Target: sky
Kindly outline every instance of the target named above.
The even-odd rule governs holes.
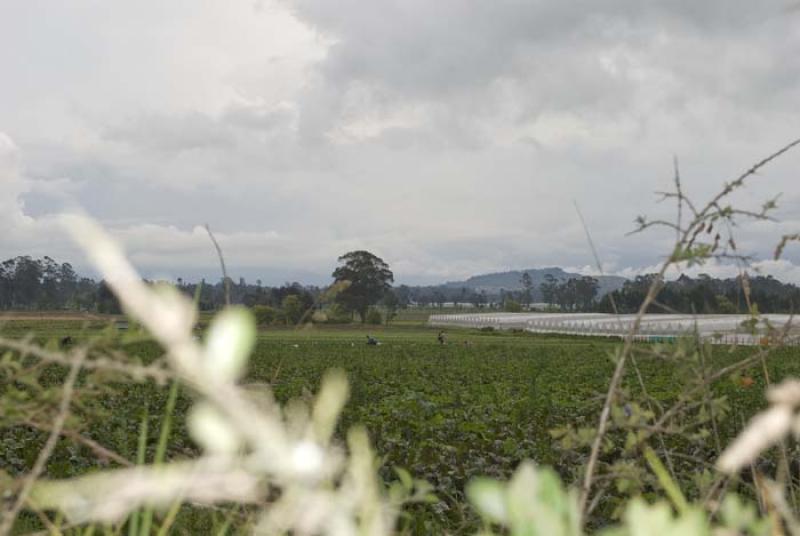
[[[677,157],[685,191],[699,204],[748,167],[800,135],[800,2],[789,0],[753,2],[720,0],[566,2],[529,0],[341,0],[141,0],[137,2],[4,0],[0,2],[0,257],[49,255],[88,271],[85,259],[58,225],[58,214],[83,210],[98,220],[122,242],[132,261],[148,278],[219,278],[217,255],[202,225],[209,224],[223,249],[232,276],[272,284],[293,281],[326,284],[340,254],[364,248],[388,261],[398,282],[418,284],[458,280],[477,273],[559,265],[585,273],[597,272],[575,205],[579,206],[607,272],[631,276],[652,270],[669,250],[674,234],[663,229],[630,236],[637,215],[674,219],[675,204],[660,202],[656,192],[670,189]],[[781,194],[775,222],[744,222],[735,229],[739,249],[758,258],[756,269],[800,284],[800,245],[790,245],[781,261],[768,260],[781,234],[800,232],[800,149],[766,167],[734,200],[740,208],[758,208],[765,199]],[[723,276],[736,272],[726,265],[693,269]]]

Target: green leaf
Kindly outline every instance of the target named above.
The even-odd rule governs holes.
[[[400,480],[402,484],[406,490],[411,490],[413,487],[413,479],[408,471],[403,468],[399,467],[394,467],[394,470]]]

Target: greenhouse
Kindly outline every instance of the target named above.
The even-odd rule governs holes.
[[[754,345],[768,343],[788,329],[785,343],[798,344],[800,337],[791,315],[779,314],[760,315],[754,327],[752,317],[748,315],[714,315],[648,314],[643,316],[635,340],[655,342],[665,342],[681,337],[696,335],[713,343]],[[599,313],[469,313],[430,315],[429,322],[430,326],[507,329],[517,329],[537,333],[547,333],[588,336],[623,337],[630,332],[636,320],[636,315],[619,315]]]

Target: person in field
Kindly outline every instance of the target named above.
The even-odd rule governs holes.
[[[437,337],[437,339],[440,345],[444,345],[446,341],[445,339],[445,335],[444,331],[440,331]]]
[[[377,346],[379,344],[377,340],[375,338],[368,334],[366,337],[367,337],[367,345]]]

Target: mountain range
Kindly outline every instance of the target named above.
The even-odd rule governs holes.
[[[463,281],[453,281],[445,283],[441,286],[450,289],[457,289],[464,288],[477,292],[484,292],[488,295],[499,294],[501,290],[510,291],[524,290],[521,282],[522,276],[526,272],[530,275],[533,285],[534,300],[538,300],[542,297],[539,288],[544,281],[546,276],[550,275],[561,282],[574,278],[582,277],[581,274],[568,272],[558,267],[549,267],[547,268],[533,268],[525,270],[516,270],[472,276]],[[598,298],[608,293],[621,288],[626,280],[623,276],[607,276],[593,276],[599,282]]]

